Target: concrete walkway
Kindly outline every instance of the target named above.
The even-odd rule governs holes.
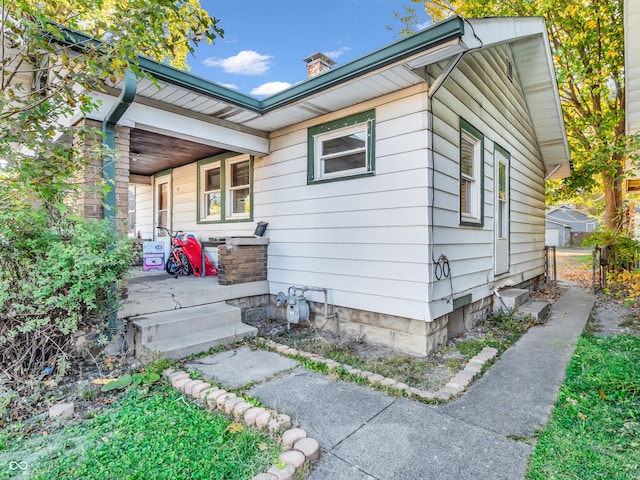
[[[289,414],[312,437],[319,441],[323,451],[320,461],[310,476],[311,480],[432,479],[521,479],[525,473],[527,457],[534,447],[526,439],[547,422],[578,337],[587,321],[595,302],[593,296],[578,288],[571,288],[553,305],[551,318],[546,325],[531,329],[458,399],[444,406],[429,406],[407,399],[388,396],[381,392],[351,383],[333,380],[329,377],[305,370],[294,361],[270,352],[254,352],[246,347],[205,358],[184,367],[201,369],[206,377],[229,387],[237,386],[239,372],[243,382],[255,385],[247,392],[278,412]]]

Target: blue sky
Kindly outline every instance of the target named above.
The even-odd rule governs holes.
[[[224,38],[218,39],[211,45],[202,45],[197,48],[196,56],[188,59],[193,74],[238,90],[243,93],[262,98],[306,79],[306,68],[303,59],[317,52],[324,52],[340,65],[396,41],[401,25],[394,17],[394,11],[403,12],[402,5],[412,5],[409,0],[200,0],[201,5],[213,16],[220,19],[219,26],[225,30]]]

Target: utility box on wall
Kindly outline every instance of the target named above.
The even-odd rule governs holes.
[[[163,270],[164,266],[165,246],[164,242],[150,241],[143,243],[143,271],[158,270]]]

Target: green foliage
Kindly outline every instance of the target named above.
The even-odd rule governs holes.
[[[51,215],[44,209],[4,210],[0,212],[0,237],[2,244],[0,251],[0,316],[4,320],[0,326],[0,362],[7,373],[14,379],[40,374],[44,367],[57,367],[59,374],[67,363],[66,358],[75,333],[93,328],[101,330],[104,324],[111,287],[126,275],[130,261],[129,241],[124,238],[117,239],[108,224],[61,213],[62,220],[52,225]]]
[[[140,372],[130,375],[125,375],[104,385],[101,389],[102,392],[106,392],[114,390],[124,389],[130,386],[136,387],[145,384],[151,384],[156,382],[160,379],[160,375],[155,372]]]
[[[597,247],[611,247],[611,252],[609,262],[610,268],[613,270],[628,269],[632,268],[640,257],[640,245],[635,239],[631,238],[627,232],[619,229],[599,228],[583,239],[583,246],[594,248]]]
[[[160,374],[165,370],[173,367],[176,365],[176,361],[170,359],[164,355],[154,352],[149,360],[146,365],[145,369],[149,372],[154,372]]]
[[[277,458],[282,451],[281,445],[264,434],[248,428],[237,428],[228,418],[217,412],[211,412],[192,402],[168,387],[154,387],[148,394],[139,389],[130,389],[121,400],[86,423],[66,429],[56,448],[30,467],[29,478],[40,479],[63,478],[101,479],[108,478],[155,478],[162,479],[177,478],[231,480],[250,479],[270,466],[273,458]],[[21,444],[12,447],[20,452]]]
[[[640,338],[624,336],[598,337],[583,334],[579,341],[573,358],[567,370],[567,375],[549,423],[543,432],[529,461],[527,479],[563,479],[592,478],[627,479],[640,477],[640,371],[637,367],[637,362],[640,357]]]
[[[186,67],[186,55],[201,41],[211,41],[222,33],[215,19],[202,10],[198,0],[159,0],[152,2],[137,0],[52,0],[45,2],[30,0],[2,1],[0,28],[3,62],[0,71],[0,316],[0,364],[13,381],[54,368],[62,375],[67,364],[74,334],[81,329],[102,329],[105,315],[116,306],[114,287],[124,276],[129,264],[130,252],[128,241],[113,234],[114,225],[80,218],[73,213],[78,200],[89,194],[99,197],[116,186],[103,184],[100,170],[88,166],[99,165],[104,157],[102,132],[82,125],[65,126],[70,118],[83,118],[100,106],[90,93],[104,90],[108,80],[114,85],[129,67],[139,76],[143,75],[137,64],[138,54],[144,54],[179,67]],[[96,183],[89,192],[86,180]]]

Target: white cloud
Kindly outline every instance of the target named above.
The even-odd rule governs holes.
[[[351,50],[351,48],[349,47],[342,47],[340,49],[328,52],[325,52],[325,55],[332,59],[336,59],[342,55],[343,54]]]
[[[238,89],[237,85],[233,84],[223,83],[219,83],[218,81],[218,84],[226,88],[237,90],[239,90]]]
[[[208,67],[222,67],[225,72],[230,73],[234,73],[248,75],[259,75],[263,74],[268,70],[272,56],[268,55],[263,55],[251,50],[243,50],[234,56],[223,58],[210,57],[201,62]]]
[[[274,81],[276,82],[268,82],[261,85],[251,90],[251,95],[266,96],[271,95],[277,93],[290,87],[292,85],[287,82]]]

